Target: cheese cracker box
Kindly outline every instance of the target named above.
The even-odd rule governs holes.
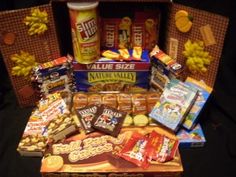
[[[150,133],[154,130],[159,133],[176,139],[175,135],[159,127],[146,127],[142,128],[123,128],[117,138],[96,132],[88,134],[81,133],[67,139],[63,143],[50,144],[48,149],[45,154],[44,158],[42,159],[41,172],[44,177],[63,176],[100,176],[104,177],[121,176],[154,177],[179,177],[183,171],[180,155],[178,149],[173,160],[163,163],[151,161],[149,166],[146,170],[116,155],[125,143],[130,139],[134,132],[138,132],[144,135]]]
[[[199,115],[206,102],[212,91],[212,88],[208,86],[202,82],[196,80],[192,78],[188,77],[185,82],[185,84],[190,85],[188,86],[193,87],[199,90],[198,94],[199,93],[197,98],[194,104],[186,118],[183,123],[183,127],[191,131],[196,124],[199,118]]]
[[[179,140],[179,146],[182,148],[199,147],[203,147],[206,142],[206,140],[201,126],[199,125],[201,124],[197,124],[191,131],[187,131],[186,129],[180,129],[177,134],[177,136]]]
[[[89,91],[93,92],[100,91],[131,91],[135,90],[142,91],[149,89],[150,65],[150,59],[147,50],[143,50],[142,53],[141,60],[120,61],[103,58],[94,63],[85,65],[84,64],[80,64],[76,62],[73,63],[75,81],[76,83],[76,87],[77,91]]]
[[[149,115],[150,117],[154,119],[161,124],[174,131],[177,131],[178,128],[188,113],[196,99],[198,93],[197,89],[192,88],[188,86],[182,82],[176,79],[172,79],[166,86],[161,96],[159,101],[158,101]]]

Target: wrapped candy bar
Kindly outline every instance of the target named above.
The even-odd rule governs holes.
[[[42,97],[48,94],[50,94],[59,91],[65,92],[69,93],[74,90],[73,77],[71,64],[72,60],[73,59],[68,56],[69,57],[62,57],[55,59],[55,60],[40,64],[33,68],[31,80],[32,84],[35,89],[35,90],[39,95],[39,97]]]

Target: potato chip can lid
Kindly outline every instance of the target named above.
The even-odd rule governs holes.
[[[75,10],[87,10],[92,9],[98,6],[99,2],[68,2],[67,5],[68,8]]]

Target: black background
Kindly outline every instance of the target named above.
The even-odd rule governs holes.
[[[229,25],[226,36],[219,67],[217,78],[215,84],[213,93],[201,116],[200,120],[206,136],[207,142],[204,148],[190,149],[182,149],[181,153],[184,170],[184,177],[236,177],[236,78],[236,56],[236,7],[236,1],[230,0],[201,0],[176,0],[175,3],[177,3],[223,15],[229,18]],[[32,108],[27,108],[21,109],[18,105],[9,80],[2,58],[0,58],[0,177],[35,177],[40,176],[39,170],[40,166],[40,158],[30,158],[22,157],[17,153],[16,148],[23,131],[26,124]],[[1,11],[26,7],[30,7],[41,4],[47,3],[47,0],[0,0],[0,7]]]

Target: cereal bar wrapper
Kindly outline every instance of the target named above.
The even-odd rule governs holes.
[[[190,87],[185,84],[182,82],[176,79],[172,79],[167,85],[164,90],[160,98],[160,101],[158,101],[149,115],[150,117],[154,119],[161,124],[174,131],[178,130],[179,126],[187,115],[192,106],[195,101],[198,94],[198,90]]]
[[[140,167],[144,168],[144,169],[148,168],[149,164],[148,160],[147,159],[147,153],[148,137],[138,133],[139,132],[134,132],[132,136],[126,144],[125,144],[123,148],[118,155],[124,159],[133,163]]]
[[[61,57],[51,61],[44,63],[40,64],[33,68],[33,71],[31,79],[32,84],[36,92],[38,93],[39,97],[43,97],[43,96],[57,92],[57,91],[70,92],[74,90],[74,82],[71,63],[72,62],[72,58],[68,56],[69,57]]]

